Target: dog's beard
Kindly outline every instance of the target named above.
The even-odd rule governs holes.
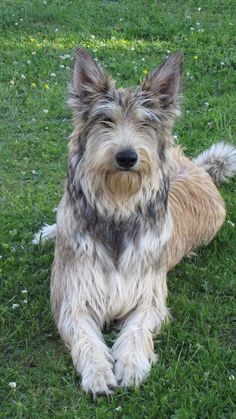
[[[106,175],[106,181],[107,187],[110,193],[114,196],[122,200],[127,199],[137,193],[141,186],[141,173],[134,171],[123,171],[117,170],[115,171],[109,170]]]

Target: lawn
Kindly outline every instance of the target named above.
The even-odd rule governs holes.
[[[1,180],[0,261],[1,288],[0,387],[0,418],[37,418],[170,418],[178,419],[201,418],[236,418],[235,292],[236,270],[236,178],[221,189],[227,205],[227,219],[216,239],[206,248],[200,249],[194,257],[184,260],[169,276],[169,304],[173,320],[165,326],[155,345],[159,360],[146,383],[138,389],[119,390],[110,398],[100,397],[95,400],[81,391],[80,382],[68,353],[59,337],[51,317],[49,298],[50,269],[53,257],[53,244],[35,247],[31,243],[33,233],[45,222],[55,222],[54,210],[62,194],[67,164],[67,139],[72,129],[71,116],[65,105],[67,83],[70,79],[72,63],[71,56],[73,49],[78,43],[87,48],[117,80],[119,86],[136,85],[146,72],[156,66],[170,53],[180,49],[184,56],[182,119],[175,127],[176,140],[185,146],[187,154],[193,156],[219,139],[236,143],[235,93],[236,45],[235,24],[236,2],[232,0],[182,1],[123,0],[119,1],[81,0],[1,0],[0,11],[1,78],[0,83],[1,105],[1,152],[0,175]],[[111,342],[115,335],[112,331],[106,338]],[[10,382],[16,382],[16,388],[9,387]]]

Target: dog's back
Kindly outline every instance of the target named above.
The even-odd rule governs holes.
[[[204,168],[195,164],[183,155],[181,148],[177,147],[172,150],[172,156],[173,166],[170,177],[169,206],[173,222],[173,231],[172,236],[168,243],[168,270],[172,269],[184,256],[194,250],[199,246],[208,244],[219,230],[223,223],[225,218],[225,206],[224,201],[219,192],[211,177]]]

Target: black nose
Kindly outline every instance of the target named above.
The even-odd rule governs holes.
[[[116,154],[116,160],[118,164],[121,168],[128,169],[132,167],[136,164],[138,158],[137,154],[134,150],[130,149],[126,149],[122,151],[121,151]]]

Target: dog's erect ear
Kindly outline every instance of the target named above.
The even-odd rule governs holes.
[[[72,83],[74,92],[79,100],[84,100],[91,99],[96,95],[100,93],[108,91],[112,87],[112,83],[110,78],[100,67],[86,51],[80,47],[77,47],[74,51],[74,64],[73,79]]]
[[[160,66],[156,69],[150,72],[146,77],[143,82],[141,87],[143,91],[148,91],[157,96],[159,100],[162,107],[166,108],[172,104],[175,105],[178,94],[180,91],[181,84],[182,64],[182,58],[181,54],[177,52],[171,56]]]

